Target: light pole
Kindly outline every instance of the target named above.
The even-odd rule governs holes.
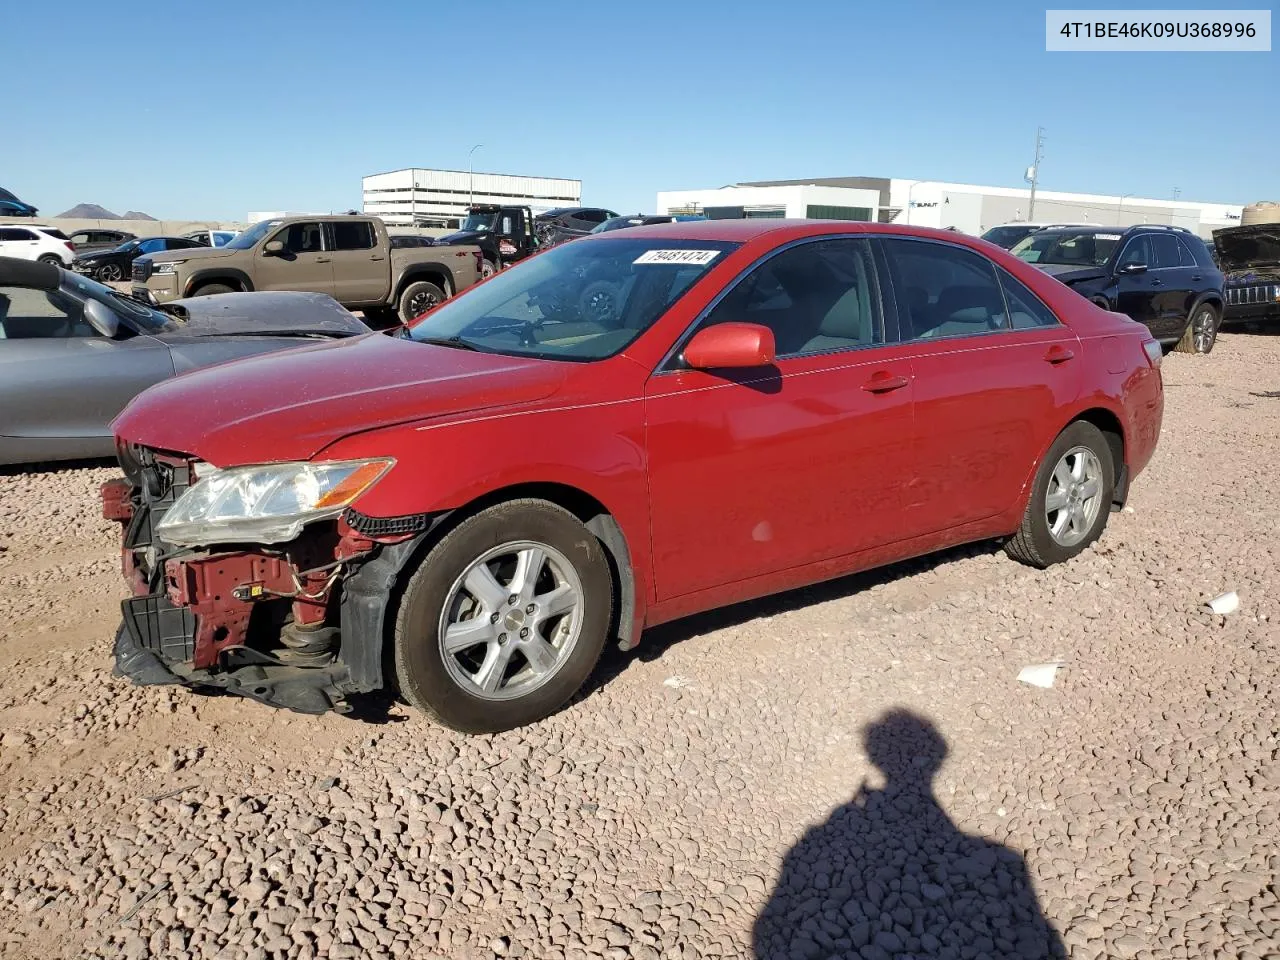
[[[1135,194],[1130,193],[1128,194],[1121,195],[1117,208],[1117,224],[1118,226],[1122,225],[1122,207],[1124,199]]]
[[[1037,127],[1036,134],[1033,166],[1028,170],[1028,174],[1025,178],[1030,184],[1028,221],[1034,221],[1034,215],[1038,177],[1044,139],[1044,132],[1042,127]]]
[[[485,145],[477,144],[470,149],[468,157],[469,187],[469,207],[474,204],[474,177],[472,163],[474,152]]]

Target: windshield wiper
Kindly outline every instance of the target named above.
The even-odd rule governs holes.
[[[414,338],[416,342],[477,352],[482,352],[478,346],[460,336],[453,336],[444,338],[436,337]]]

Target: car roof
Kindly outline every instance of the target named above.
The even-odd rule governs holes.
[[[922,227],[860,221],[762,218],[686,221],[639,226],[626,230],[627,239],[650,237],[689,240],[702,240],[744,243],[773,235],[781,241],[810,237],[844,234],[852,235],[867,234],[908,236],[955,241],[960,236],[968,238],[967,234]],[[593,239],[606,240],[608,235],[594,235]]]

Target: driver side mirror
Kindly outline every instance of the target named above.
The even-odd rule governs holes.
[[[263,256],[281,256],[285,251],[285,246],[282,240],[271,240],[266,243],[263,248]]]
[[[1118,273],[1125,275],[1134,275],[1144,273],[1148,270],[1148,265],[1144,263],[1130,263],[1124,265],[1119,268]]]
[[[85,303],[84,312],[85,318],[95,331],[105,338],[113,339],[117,336],[120,326],[119,318],[109,307],[97,300],[87,299]]]
[[[760,324],[729,322],[705,328],[694,335],[683,351],[684,360],[692,368],[705,370],[760,367],[773,363],[776,355],[775,339],[772,330]]]

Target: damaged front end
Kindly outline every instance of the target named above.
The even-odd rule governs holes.
[[[225,474],[193,459],[134,446],[120,448],[120,462],[127,476],[102,485],[103,516],[123,524],[122,567],[132,595],[122,602],[123,621],[115,643],[116,672],[142,684],[178,683],[194,687],[216,688],[303,713],[350,710],[349,696],[383,688],[383,654],[388,608],[399,573],[437,519],[429,516],[383,519],[367,518],[345,505],[335,515],[298,523],[285,542],[166,543],[164,517],[204,476]]]

